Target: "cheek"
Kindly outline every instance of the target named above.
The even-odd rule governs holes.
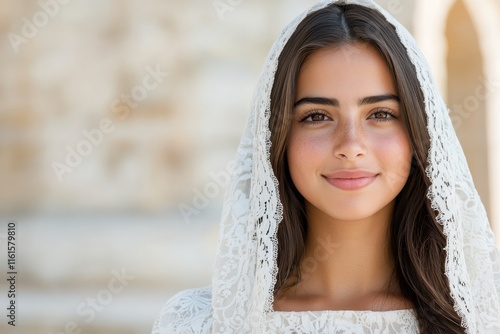
[[[331,143],[331,139],[326,136],[309,136],[297,134],[290,136],[287,152],[289,168],[292,175],[300,173],[302,171],[309,171],[314,168],[322,161],[328,157],[328,152],[330,151]]]
[[[408,138],[404,132],[402,132],[380,139],[378,147],[379,155],[384,162],[384,168],[393,178],[393,179],[399,183],[405,183],[409,175],[412,159],[412,150]]]

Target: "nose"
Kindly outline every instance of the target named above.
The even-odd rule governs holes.
[[[359,158],[364,156],[366,154],[365,137],[364,131],[361,126],[356,120],[350,119],[352,120],[346,120],[339,125],[334,133],[334,156],[343,160],[354,161]]]

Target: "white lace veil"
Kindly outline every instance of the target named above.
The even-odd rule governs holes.
[[[270,51],[256,91],[246,129],[237,152],[236,162],[229,188],[226,194],[222,218],[220,239],[214,269],[211,298],[211,310],[203,316],[213,317],[211,323],[212,333],[264,333],[265,314],[272,311],[273,294],[277,270],[277,227],[282,218],[282,207],[279,199],[277,181],[273,174],[269,157],[270,141],[270,131],[268,125],[270,114],[270,94],[279,56],[284,46],[299,23],[306,15],[337,1],[322,1],[299,16],[284,29]],[[416,69],[424,97],[431,145],[428,157],[427,175],[432,183],[428,193],[433,208],[439,212],[437,220],[442,226],[447,239],[445,268],[454,302],[454,306],[468,333],[485,333],[487,328],[500,328],[500,258],[484,208],[474,186],[466,160],[451,123],[446,106],[437,90],[427,63],[413,38],[404,27],[382,8],[370,0],[349,0],[342,3],[353,3],[376,9],[394,26]],[[164,310],[163,314],[178,311],[171,303],[170,310]]]

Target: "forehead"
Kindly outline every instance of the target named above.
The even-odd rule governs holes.
[[[332,48],[323,48],[312,53],[306,60],[300,70],[297,85],[296,98],[299,99],[306,96],[320,96],[350,99],[373,95],[391,93],[396,95],[397,93],[390,71],[385,61],[375,47],[366,43],[354,43]]]

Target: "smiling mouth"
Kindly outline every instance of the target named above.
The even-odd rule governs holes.
[[[365,187],[372,183],[376,178],[378,174],[372,172],[361,170],[341,170],[328,175],[323,175],[327,182],[339,189],[344,190],[357,190]]]

